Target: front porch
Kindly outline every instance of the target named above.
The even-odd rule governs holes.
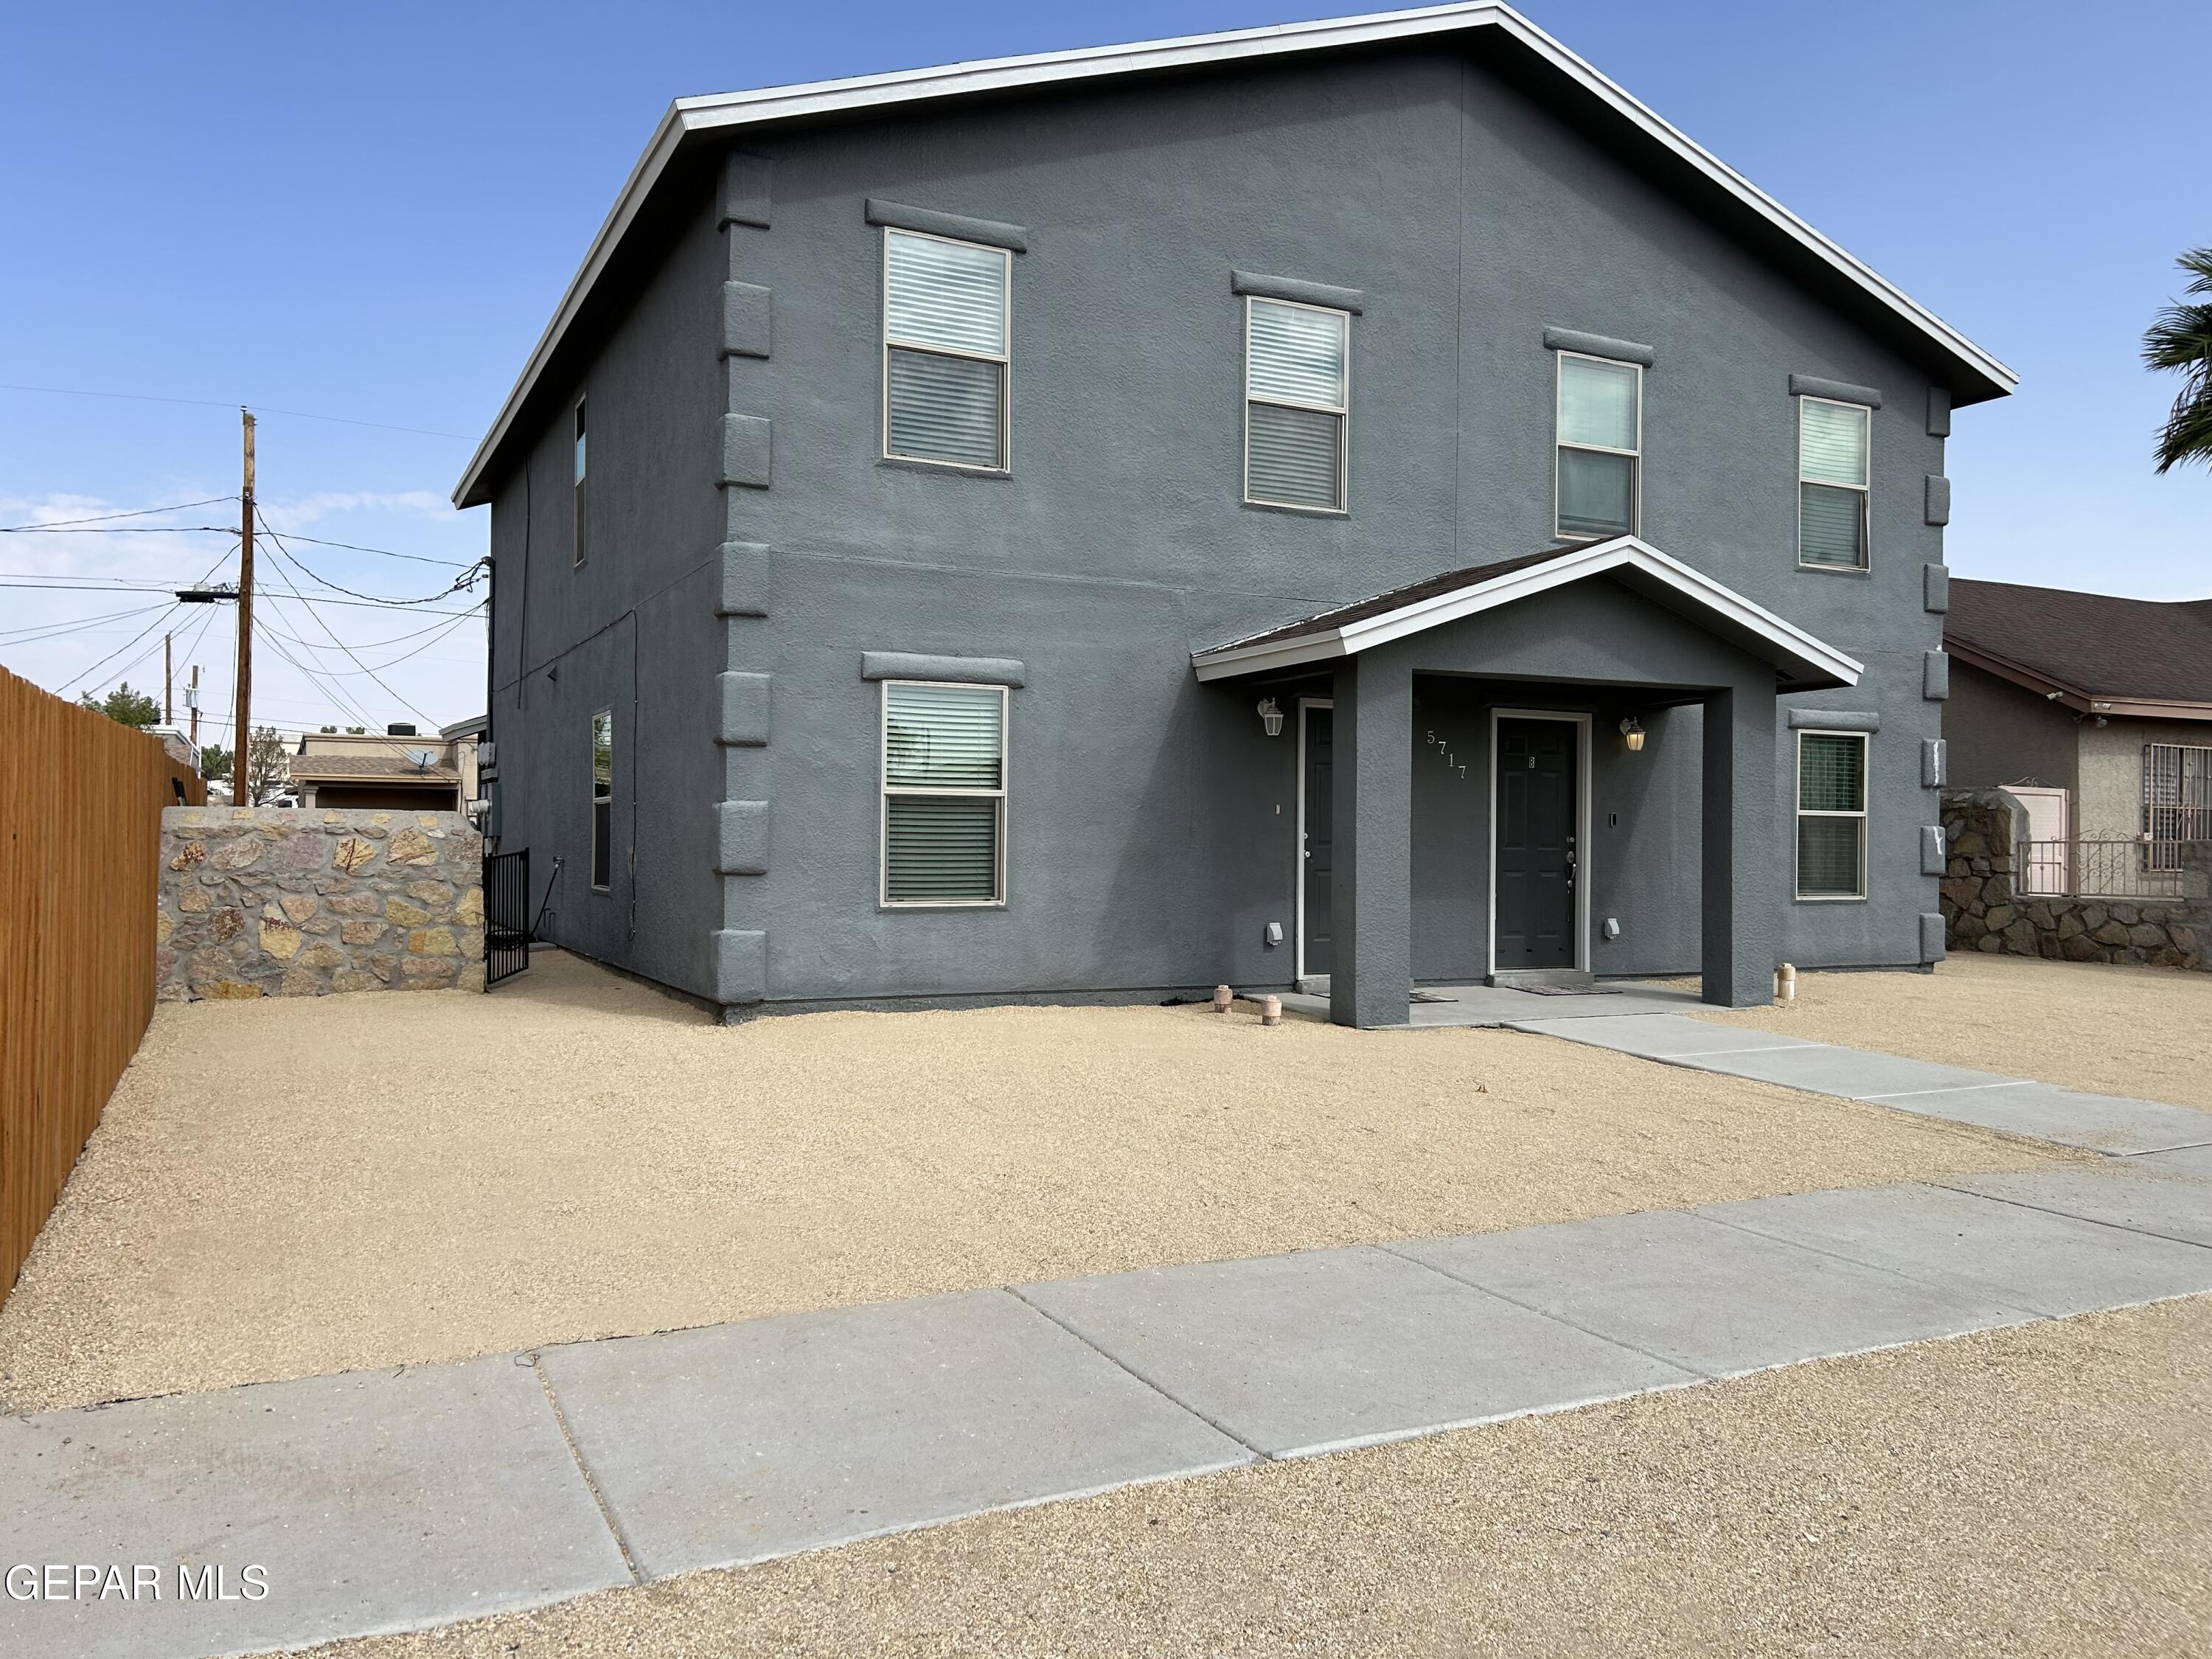
[[[1295,962],[1300,981],[1326,975],[1329,1018],[1359,1027],[1492,1023],[1478,1016],[1518,982],[1586,988],[1597,978],[1700,974],[1705,1002],[1741,1007],[1771,1001],[1790,852],[1778,807],[1777,696],[1856,683],[1860,664],[1633,537],[1438,575],[1195,657],[1201,681],[1230,681],[1296,717],[1298,784]],[[1529,996],[1518,1018],[1559,1017],[1565,998]],[[1407,999],[1412,986],[1456,984],[1454,1003]]]

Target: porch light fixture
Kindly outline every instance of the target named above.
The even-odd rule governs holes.
[[[1619,727],[1624,737],[1626,749],[1632,752],[1641,751],[1644,745],[1645,733],[1638,720],[1633,715],[1622,719]]]
[[[1261,720],[1266,736],[1272,738],[1279,736],[1283,729],[1285,716],[1273,698],[1262,699],[1257,706],[1257,711]]]

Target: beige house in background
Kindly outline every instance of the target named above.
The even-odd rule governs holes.
[[[465,786],[476,775],[475,738],[418,735],[410,725],[394,725],[384,734],[303,732],[289,764],[289,780],[303,807],[460,811],[465,801]]]

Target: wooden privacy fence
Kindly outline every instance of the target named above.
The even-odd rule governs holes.
[[[198,775],[169,757],[158,738],[64,701],[0,669],[0,1296],[4,1297],[145,1029],[154,1008],[161,814],[167,805],[205,803]]]

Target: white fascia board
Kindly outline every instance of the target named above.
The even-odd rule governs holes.
[[[1494,26],[1504,32],[1858,286],[2005,394],[2017,386],[2017,374],[1813,228],[1545,32],[1498,0],[1469,0],[1464,3],[1003,58],[679,100],[672,105],[611,211],[524,369],[453,495],[457,506],[471,495],[617,246],[684,140],[692,133],[726,132],[796,118],[879,108],[896,104],[1402,40]]]
[[[1562,554],[1559,558],[1315,634],[1198,653],[1192,659],[1198,679],[1208,681],[1334,659],[1516,602],[1577,580],[1626,568],[1636,568],[1694,601],[1699,607],[1766,641],[1781,655],[1847,686],[1857,684],[1865,665],[1703,574],[1633,537],[1625,536]]]

